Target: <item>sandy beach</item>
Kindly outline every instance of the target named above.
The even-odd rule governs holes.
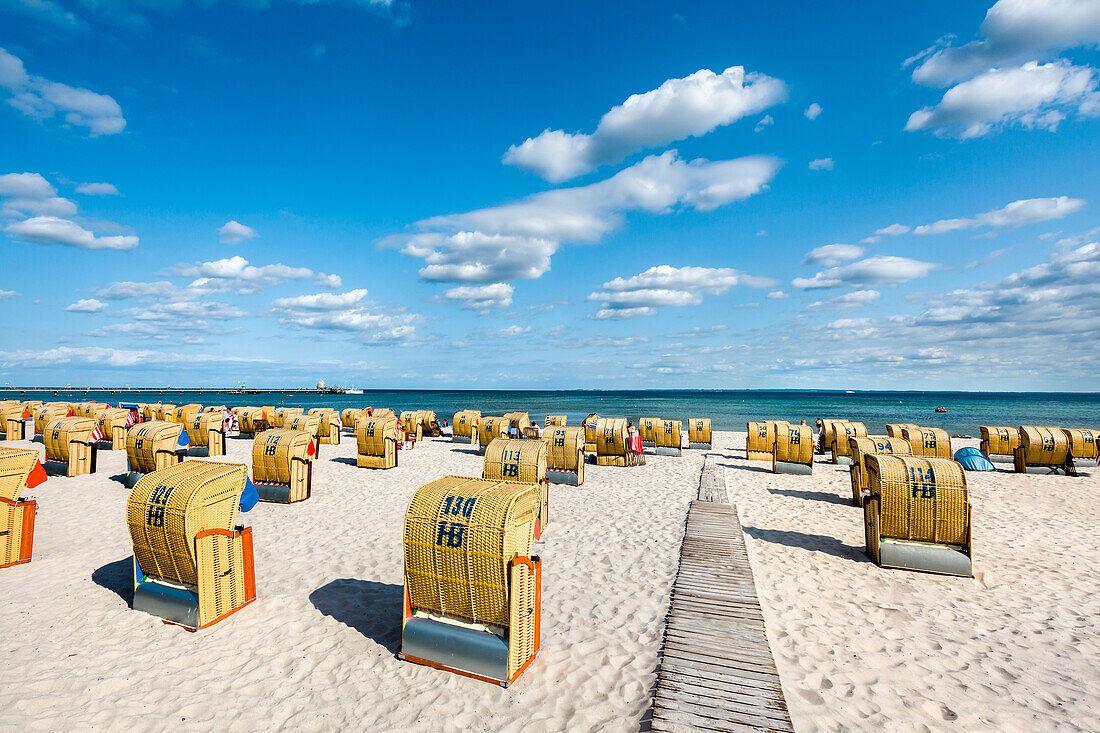
[[[446,474],[480,475],[481,459],[470,447],[435,438],[401,454],[397,470],[371,471],[354,467],[354,441],[346,436],[340,446],[323,446],[310,501],[293,505],[260,504],[242,519],[254,526],[258,600],[215,627],[192,634],[131,609],[130,543],[124,519],[127,490],[114,477],[124,472],[124,452],[101,452],[97,475],[52,479],[32,492],[40,500],[33,563],[0,571],[4,664],[0,666],[0,730],[259,730],[282,726],[302,730],[638,730],[647,712],[688,503],[696,494],[705,451],[685,451],[682,458],[648,455],[645,468],[588,467],[583,487],[553,487],[550,524],[535,551],[544,558],[542,653],[509,690],[398,660],[402,569],[401,525],[407,501],[419,484]],[[819,462],[812,477],[774,476],[767,465],[743,459],[744,433],[715,433],[715,447],[742,522],[770,639],[796,730],[1100,730],[1100,647],[1092,627],[1100,612],[1100,583],[1092,571],[1100,557],[1093,535],[1100,473],[1088,469],[1078,478],[968,473],[974,510],[975,579],[960,579],[876,568],[863,554],[862,514],[849,504],[848,469]],[[249,462],[250,439],[230,439],[228,460]]]

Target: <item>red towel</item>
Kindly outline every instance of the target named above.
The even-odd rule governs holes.
[[[633,436],[630,441],[631,442],[630,449],[632,452],[642,453],[643,451],[642,441],[640,436]]]

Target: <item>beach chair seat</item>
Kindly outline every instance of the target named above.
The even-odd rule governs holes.
[[[1097,467],[1098,453],[1097,432],[1086,429],[1063,429],[1069,444],[1069,460],[1076,466]]]
[[[545,417],[544,428],[559,427],[564,427],[567,423],[567,415],[548,415]]]
[[[871,454],[864,459],[870,488],[864,498],[864,511],[867,553],[881,567],[905,569],[972,577],[971,512],[965,475],[961,464],[946,459]]]
[[[398,422],[392,415],[383,417],[362,417],[356,424],[357,459],[356,464],[359,468],[390,469],[398,466],[398,455],[397,444],[399,439]]]
[[[187,448],[188,441],[181,441],[184,426],[174,422],[151,420],[133,426],[127,431],[126,442],[127,472],[123,483],[131,489],[146,474],[166,468],[183,461]]]
[[[656,432],[662,420],[656,417],[641,417],[638,421],[638,434],[643,446],[651,447],[655,446],[656,440]]]
[[[507,687],[534,661],[540,649],[541,615],[541,559],[531,555],[534,527],[539,515],[540,493],[538,485],[448,475],[420,486],[410,501],[404,521],[404,593],[401,647],[398,658]]]
[[[1060,474],[1070,476],[1077,476],[1076,466],[1070,452],[1070,441],[1063,429],[1049,426],[1019,426],[1020,444],[1014,451],[1014,468],[1017,473]]]
[[[97,445],[93,437],[93,432],[97,426],[96,421],[90,418],[67,417],[54,419],[48,422],[43,437],[46,450],[46,460],[44,464],[48,472],[71,477],[96,472]]]
[[[544,432],[543,441],[547,444],[546,463],[546,476],[549,483],[579,486],[583,484],[585,459],[584,447],[585,439],[585,427],[551,426]]]
[[[25,489],[33,488],[45,479],[45,471],[40,467],[38,450],[0,447],[0,568],[31,562],[37,505],[35,499],[20,496]]]
[[[331,408],[314,408],[309,411],[309,415],[315,416],[319,417],[319,422],[318,443],[328,445],[339,445],[341,436],[341,422],[340,413]]]
[[[21,440],[31,437],[26,435],[26,428],[28,419],[33,420],[31,413],[20,402],[0,406],[0,429],[4,434],[4,440],[10,441]]]
[[[33,422],[35,435],[42,435],[48,422],[53,419],[68,416],[72,410],[68,403],[58,403],[46,403],[38,407],[33,414]]]
[[[480,411],[474,410],[461,410],[453,414],[452,427],[452,442],[466,444],[471,444],[477,440],[477,436],[476,431],[481,415]]]
[[[627,430],[627,418],[598,418],[596,432],[596,464],[606,466],[629,467],[638,465],[631,455]]]
[[[711,420],[708,418],[688,418],[688,449],[704,449],[709,450],[712,446],[712,439]]]
[[[794,425],[789,424],[777,425],[774,446],[772,454],[773,473],[782,474],[812,475],[814,450],[813,443],[813,433],[808,425]]]
[[[787,424],[786,422],[776,421],[751,421],[746,423],[746,459],[772,462],[775,442],[776,430],[778,426]]]
[[[281,429],[287,429],[289,420],[295,416],[304,414],[304,409],[299,407],[279,407],[272,410],[274,411],[268,413],[269,422],[272,428]]]
[[[101,410],[97,413],[96,420],[102,437],[99,442],[109,444],[109,450],[125,450],[127,432],[130,427],[130,411],[122,408],[110,408]]]
[[[674,456],[678,457],[682,455],[683,439],[682,424],[680,420],[662,420],[656,425],[655,436],[655,453],[659,455]]]
[[[595,412],[586,417],[584,421],[585,433],[585,453],[596,453],[596,440],[598,420],[599,418]]]
[[[850,449],[850,439],[854,437],[867,437],[867,431],[863,422],[838,421],[832,421],[833,438],[831,442],[831,462],[838,465],[851,465],[853,461]]]
[[[852,461],[850,472],[853,505],[862,507],[864,493],[869,490],[868,476],[866,470],[866,457],[870,455],[892,455],[907,456],[912,454],[908,441],[901,438],[877,436],[849,438]]]
[[[185,427],[191,447],[200,455],[205,454],[208,458],[226,455],[226,438],[228,413],[215,411],[194,413]]]
[[[195,403],[186,404],[175,406],[172,411],[171,420],[179,423],[185,426],[189,425],[195,414],[203,412],[203,405]]]
[[[948,432],[938,428],[907,427],[902,430],[902,438],[909,442],[912,455],[929,458],[939,458],[952,461],[954,454]]]
[[[305,500],[311,497],[313,460],[315,453],[314,437],[309,432],[287,429],[271,429],[255,435],[252,447],[252,479],[261,501],[280,503],[292,503]]]
[[[357,421],[366,415],[366,411],[358,408],[346,408],[340,412],[340,419],[342,427],[346,429],[350,429],[354,435]]]
[[[1013,463],[1015,450],[1020,444],[1020,433],[1018,428],[1005,426],[979,426],[981,442],[979,449],[988,460],[994,463]]]
[[[252,602],[256,596],[251,528],[235,524],[248,473],[245,465],[196,460],[173,465],[145,475],[131,490],[127,504],[127,523],[134,550],[134,592],[133,608],[161,618],[166,623],[178,625],[192,631],[214,625]]]
[[[493,440],[501,438],[508,438],[509,428],[509,421],[506,417],[500,416],[481,416],[479,420],[477,435],[479,448],[479,454],[484,455],[487,447]]]
[[[526,484],[535,483],[539,485],[541,494],[539,518],[534,529],[534,539],[541,539],[542,532],[549,522],[549,483],[547,477],[547,445],[544,441],[498,438],[491,442],[485,453],[482,478],[497,481],[517,482]]]

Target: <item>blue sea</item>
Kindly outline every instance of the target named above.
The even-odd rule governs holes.
[[[310,392],[264,391],[254,395],[212,391],[167,390],[150,392],[61,390],[25,392],[0,391],[0,399],[24,399],[114,402],[158,402],[239,405],[279,405],[307,407],[388,407],[395,410],[430,409],[449,421],[458,409],[477,409],[487,416],[525,410],[540,424],[546,414],[567,414],[569,424],[578,424],[592,411],[604,416],[677,418],[710,417],[714,429],[744,431],[747,420],[778,419],[812,424],[816,418],[844,418],[865,423],[871,434],[883,434],[887,423],[903,422],[943,428],[951,434],[978,436],[978,426],[1031,424],[1100,429],[1100,394],[1058,393],[885,392],[795,391],[694,391],[690,390],[616,391],[448,391],[366,390],[362,395],[321,394]],[[945,408],[947,413],[935,413],[937,406]]]

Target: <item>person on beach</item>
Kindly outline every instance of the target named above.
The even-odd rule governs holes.
[[[817,453],[824,453],[824,424],[822,419],[818,418],[815,423],[815,430],[817,433]],[[804,419],[802,424],[805,424]]]

